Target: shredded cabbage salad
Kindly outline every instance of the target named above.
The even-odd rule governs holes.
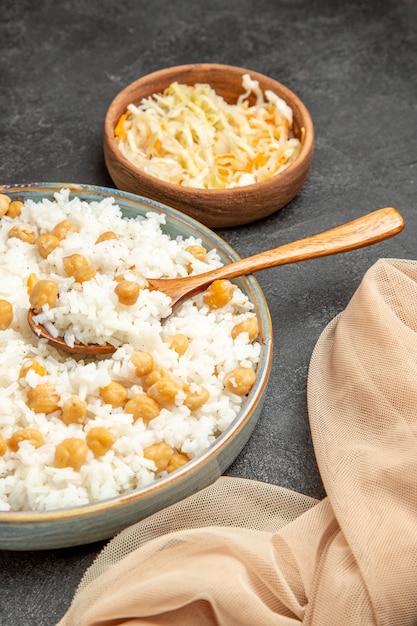
[[[220,189],[248,185],[265,180],[284,170],[298,157],[302,143],[292,135],[293,112],[284,100],[270,90],[261,91],[258,81],[245,74],[242,78],[243,93],[239,97],[236,104],[229,104],[207,84],[184,85],[174,82],[162,93],[143,99],[138,106],[130,104],[120,118],[115,129],[115,136],[119,149],[128,160],[148,174],[165,181],[194,188],[209,189]],[[255,104],[250,106],[248,98],[253,94],[256,98]]]

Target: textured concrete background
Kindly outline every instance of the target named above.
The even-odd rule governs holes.
[[[297,93],[311,111],[316,133],[316,148],[311,174],[301,193],[284,209],[256,224],[218,232],[243,256],[324,230],[384,206],[396,206],[406,218],[406,231],[386,243],[343,255],[260,272],[257,276],[269,304],[274,327],[275,349],[273,368],[264,410],[252,438],[226,474],[279,484],[318,498],[325,496],[311,442],[306,404],[306,383],[311,352],[324,326],[345,307],[367,269],[380,257],[416,258],[417,148],[417,8],[413,0],[342,1],[338,0],[172,0],[118,0],[19,1],[2,0],[0,22],[0,182],[63,181],[113,186],[105,168],[102,150],[102,129],[105,112],[114,96],[128,83],[149,72],[171,65],[194,62],[213,62],[237,65],[270,75]],[[101,548],[101,544],[65,550],[42,552],[0,552],[0,623],[4,626],[53,626],[65,611],[82,574]]]

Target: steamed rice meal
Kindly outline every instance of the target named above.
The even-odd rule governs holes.
[[[282,98],[270,90],[262,91],[257,80],[252,79],[248,73],[242,76],[242,93],[235,104],[228,103],[207,84],[184,85],[174,82],[162,93],[143,99],[138,105],[130,104],[119,119],[115,129],[116,142],[122,154],[136,166],[146,173],[164,181],[188,187],[207,189],[222,189],[248,185],[265,180],[286,169],[300,155],[301,141],[293,135],[293,111]],[[256,100],[252,106],[248,100],[252,95]]]
[[[255,380],[260,351],[257,320],[253,305],[239,287],[226,280],[217,280],[203,293],[188,300],[170,316],[170,299],[164,294],[148,289],[146,278],[175,277],[204,272],[222,265],[216,249],[206,250],[198,237],[170,237],[163,230],[165,216],[151,211],[138,219],[124,218],[113,197],[87,203],[63,188],[53,199],[13,201],[3,193],[0,200],[0,511],[48,510],[73,507],[113,497],[150,484],[176,470],[205,450],[234,420]],[[80,357],[59,351],[30,332],[26,316],[29,308],[35,308],[35,318],[68,343],[112,343],[117,350],[107,357]]]

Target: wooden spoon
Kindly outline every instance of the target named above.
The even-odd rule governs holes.
[[[397,210],[391,207],[386,207],[324,232],[242,259],[208,272],[183,278],[165,279],[148,279],[149,289],[162,291],[171,298],[171,305],[173,309],[186,299],[203,291],[216,279],[231,279],[273,267],[340,253],[364,247],[384,240],[400,232],[404,227],[404,220]],[[42,325],[36,325],[33,320],[34,311],[29,309],[28,318],[30,327],[38,337],[47,339],[50,345],[67,352],[83,355],[101,355],[113,353],[117,349],[110,344],[101,345],[95,344],[76,344],[72,347],[68,346],[62,338],[53,338]]]

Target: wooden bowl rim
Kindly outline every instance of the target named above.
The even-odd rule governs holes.
[[[114,160],[132,173],[139,179],[146,181],[148,185],[158,187],[161,191],[171,195],[174,193],[190,197],[195,196],[202,199],[213,200],[217,196],[219,200],[223,198],[243,196],[245,198],[250,194],[266,193],[280,184],[284,177],[305,168],[309,168],[314,147],[314,126],[310,113],[300,98],[286,86],[272,78],[260,73],[246,68],[224,64],[196,63],[164,68],[142,76],[124,87],[113,99],[106,113],[104,124],[104,138],[105,158],[107,162],[106,150],[110,152]],[[304,138],[299,156],[283,171],[263,181],[251,185],[222,189],[202,189],[183,186],[161,180],[145,172],[137,167],[122,154],[117,145],[114,135],[114,128],[120,114],[115,115],[121,104],[126,108],[126,95],[135,90],[138,85],[159,78],[166,77],[168,85],[179,77],[177,76],[192,71],[223,71],[235,74],[250,74],[251,78],[263,82],[270,83],[267,88],[273,90],[286,101],[295,102],[303,123],[301,127],[305,129]],[[292,109],[294,114],[294,105],[290,104]]]

